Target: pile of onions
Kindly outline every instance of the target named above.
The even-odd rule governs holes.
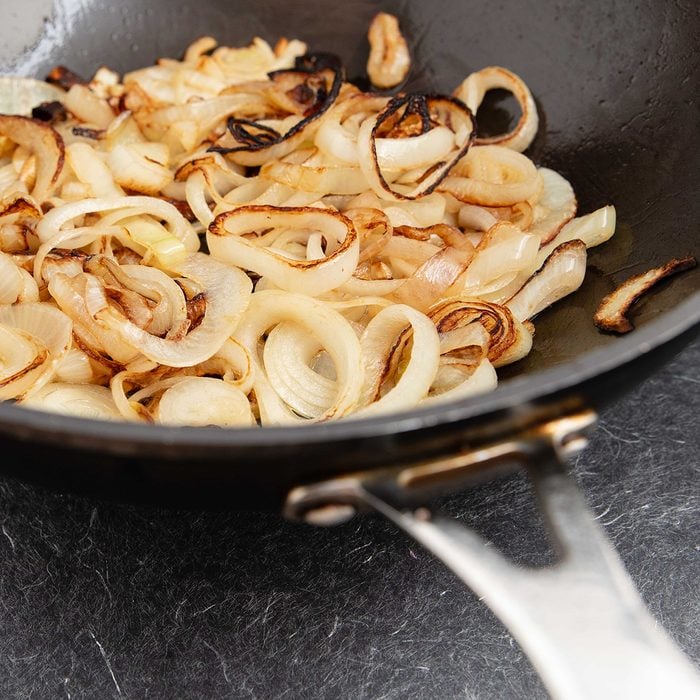
[[[525,83],[511,71],[491,66],[467,77],[453,94],[365,94],[346,80],[341,61],[331,54],[310,54],[302,42],[282,39],[274,48],[259,38],[244,48],[220,47],[208,36],[189,46],[182,61],[167,59],[122,77],[103,67],[88,81],[63,69],[52,72],[52,84],[3,78],[0,123],[0,398],[28,407],[98,419],[231,427],[324,421],[352,415],[362,417],[466,398],[496,387],[496,368],[523,358],[532,347],[535,315],[582,284],[588,247],[607,241],[615,229],[615,210],[609,206],[578,219],[574,190],[560,174],[537,166],[524,154],[538,126],[536,105]],[[512,91],[523,113],[513,132],[485,140],[477,140],[475,115],[486,92],[497,87]],[[402,49],[401,74],[386,85],[399,83],[410,54]],[[395,27],[383,14],[381,27]]]

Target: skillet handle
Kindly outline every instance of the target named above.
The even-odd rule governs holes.
[[[570,699],[700,699],[700,678],[695,669],[648,612],[613,547],[588,508],[574,480],[552,451],[528,467],[542,511],[561,558],[557,564],[543,569],[522,569],[509,562],[476,533],[449,518],[433,517],[424,509],[401,512],[363,487],[358,497],[365,505],[386,516],[442,560],[494,611],[526,652],[553,697]]]

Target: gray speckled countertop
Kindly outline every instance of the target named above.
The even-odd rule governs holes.
[[[0,482],[0,696],[4,698],[341,698],[534,698],[545,694],[518,646],[485,608],[439,563],[387,523],[370,516],[328,531],[287,523],[272,515],[191,513],[112,504],[47,492],[6,479]],[[650,609],[696,663],[700,663],[700,546],[697,539],[700,488],[700,342],[696,342],[669,365],[606,411],[590,447],[578,460],[575,471],[591,505],[615,543]],[[480,530],[519,562],[537,564],[548,558],[524,477],[517,475],[447,499],[444,509]]]

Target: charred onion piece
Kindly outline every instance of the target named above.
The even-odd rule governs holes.
[[[475,123],[470,109],[455,97],[416,93],[394,98],[374,120],[368,119],[363,123],[358,136],[358,148],[361,166],[371,186],[381,198],[393,200],[414,200],[432,193],[445,178],[456,163],[465,156],[475,137]],[[408,140],[427,134],[434,128],[442,125],[448,126],[455,136],[455,147],[445,160],[433,163],[418,177],[416,186],[403,192],[393,189],[382,172],[379,161],[377,138],[391,139],[396,138]]]
[[[56,65],[49,73],[46,78],[46,82],[51,84],[56,85],[65,90],[69,89],[75,85],[87,85],[88,81],[76,73],[61,65]]]
[[[410,69],[410,53],[406,42],[400,30],[398,19],[394,16],[384,12],[380,12],[374,18],[369,26],[367,38],[370,44],[370,52],[367,64],[367,73],[373,85],[381,89],[391,89],[404,82]]]
[[[626,315],[630,309],[639,298],[656,284],[665,278],[680,272],[694,268],[698,262],[694,257],[690,256],[679,259],[674,259],[661,266],[630,278],[603,299],[594,316],[594,322],[597,327],[606,331],[622,334],[633,330],[634,326]]]
[[[53,101],[51,102],[43,102],[32,109],[32,118],[51,124],[67,120],[67,112],[65,107],[60,101]]]
[[[226,155],[236,153],[240,154],[234,160],[248,166],[261,165],[271,157],[281,157],[291,150],[311,123],[317,120],[327,111],[337,98],[344,79],[344,70],[340,59],[332,53],[313,53],[296,58],[294,69],[273,72],[269,75],[273,80],[277,77],[294,73],[300,77],[301,95],[297,95],[297,99],[304,99],[308,104],[303,118],[283,134],[270,127],[251,120],[230,117],[227,123],[228,131],[235,141],[242,145],[231,147],[212,146],[208,150]],[[269,152],[272,148],[286,142],[289,146],[281,152]],[[330,81],[322,75],[328,71],[333,77]]]
[[[65,149],[63,140],[57,131],[50,126],[40,121],[20,116],[0,115],[0,135],[4,136],[35,154],[37,162],[36,169],[36,180],[32,195],[40,204],[48,197],[58,181],[63,168],[65,156]]]

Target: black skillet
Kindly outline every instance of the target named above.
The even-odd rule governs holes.
[[[495,393],[464,402],[368,421],[349,421],[298,429],[234,430],[164,428],[93,422],[20,410],[8,404],[0,404],[0,424],[6,452],[3,469],[23,478],[121,498],[230,507],[273,507],[317,523],[339,521],[358,508],[379,509],[437,553],[500,615],[527,651],[553,693],[579,698],[603,688],[612,696],[653,697],[662,674],[660,657],[675,667],[676,677],[692,684],[690,667],[653,627],[617,560],[557,462],[581,446],[581,433],[595,418],[591,411],[646,376],[698,332],[700,317],[700,269],[683,274],[643,301],[635,315],[637,330],[622,339],[598,333],[590,320],[600,298],[626,277],[673,258],[700,253],[698,185],[700,181],[700,112],[698,106],[700,13],[693,2],[462,2],[246,2],[230,0],[94,2],[36,0],[15,5],[0,27],[0,72],[41,77],[58,62],[88,76],[101,63],[122,71],[149,64],[159,56],[180,56],[184,46],[199,35],[214,34],[222,43],[245,44],[255,33],[271,41],[283,35],[305,39],[313,49],[334,51],[344,58],[350,76],[362,76],[367,47],[364,36],[370,19],[379,8],[399,15],[415,60],[408,88],[450,91],[470,71],[488,65],[506,65],[522,75],[538,100],[542,126],[530,153],[537,162],[562,172],[573,183],[583,214],[609,202],[617,205],[619,228],[613,240],[590,254],[588,279],[576,294],[538,319],[535,347],[529,358],[510,369]],[[514,463],[527,464],[563,557],[558,567],[528,574],[510,568],[472,535],[421,510],[400,512],[391,505],[413,504]]]

